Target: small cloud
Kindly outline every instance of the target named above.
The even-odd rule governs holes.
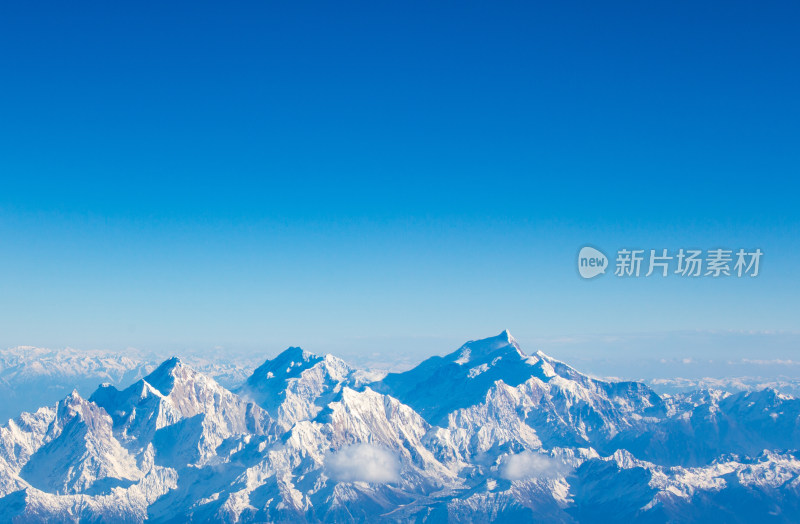
[[[518,454],[508,456],[504,461],[501,467],[500,472],[501,477],[510,480],[520,480],[530,478],[552,478],[562,475],[567,472],[567,467],[564,463],[557,459],[544,454],[525,451]]]
[[[396,456],[388,450],[368,444],[355,444],[343,448],[327,457],[325,463],[327,472],[338,481],[347,482],[354,482],[359,481],[373,483],[386,483],[399,481],[400,465]]]

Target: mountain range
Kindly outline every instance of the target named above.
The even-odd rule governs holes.
[[[355,369],[336,357],[290,348],[236,380],[227,372],[225,384],[177,357],[146,367],[120,364],[120,373],[85,397],[75,390],[55,404],[24,412],[0,428],[0,522],[486,522],[695,522],[708,519],[725,522],[800,522],[800,400],[772,389],[734,393],[707,389],[660,395],[642,382],[602,380],[585,374],[540,352],[528,356],[506,330],[498,336],[466,343],[449,355],[432,357],[404,373],[379,374]]]

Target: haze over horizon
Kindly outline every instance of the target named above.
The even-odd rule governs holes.
[[[525,354],[532,355],[539,351],[593,376],[614,380],[630,380],[645,381],[658,388],[663,384],[669,389],[682,383],[686,386],[699,385],[702,379],[724,379],[716,387],[767,387],[779,380],[787,381],[782,389],[793,392],[800,389],[800,359],[795,358],[800,335],[790,332],[748,332],[676,331],[545,338],[515,338]],[[392,339],[355,339],[343,344],[323,342],[306,345],[290,344],[283,346],[267,345],[257,349],[227,348],[187,348],[180,350],[149,350],[131,347],[121,351],[96,348],[38,348],[34,346],[20,346],[0,351],[0,358],[10,358],[19,365],[20,349],[29,348],[38,350],[48,359],[58,356],[66,359],[85,356],[92,358],[120,353],[143,362],[155,364],[174,356],[192,363],[238,369],[238,373],[253,369],[289,349],[297,347],[316,355],[328,354],[343,359],[355,368],[372,371],[401,372],[412,368],[428,358],[452,353],[464,344],[496,335],[496,333],[459,341],[438,337],[407,337]],[[403,347],[399,354],[395,347]]]

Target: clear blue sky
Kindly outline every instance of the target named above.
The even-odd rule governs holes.
[[[706,330],[798,331],[800,232],[797,177],[800,172],[800,5],[795,2],[558,2],[550,7],[532,2],[168,3],[159,2],[5,3],[0,10],[0,345],[169,350],[279,348],[293,343],[318,350],[364,347],[402,355],[418,340],[462,341],[510,329],[520,340],[590,334]],[[586,242],[603,248],[760,247],[765,253],[759,278],[749,280],[577,278],[574,258]]]

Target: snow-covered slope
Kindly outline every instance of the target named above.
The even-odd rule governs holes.
[[[334,356],[317,356],[294,347],[266,362],[233,391],[176,358],[168,359],[123,390],[105,383],[87,400],[73,391],[55,405],[21,415],[0,428],[0,522],[448,522],[529,521],[566,522],[761,521],[792,522],[800,520],[800,401],[772,390],[733,394],[706,390],[662,398],[642,383],[597,380],[541,353],[526,355],[507,331],[495,337],[468,343],[448,356],[429,359],[416,368],[365,385],[362,374]]]
[[[0,396],[7,401],[0,404],[0,424],[16,417],[25,411],[33,411],[44,405],[52,405],[75,389],[80,395],[89,396],[102,382],[118,386],[126,386],[142,378],[154,370],[162,360],[163,356],[131,350],[122,354],[109,351],[65,349],[55,350],[25,346],[0,350]],[[238,386],[251,374],[254,366],[250,358],[240,356],[234,362],[194,355],[185,359],[193,368],[213,378],[226,387]]]
[[[593,379],[540,352],[528,357],[506,330],[505,331],[496,337],[469,342],[450,355],[428,359],[417,367],[404,373],[387,375],[381,382],[371,385],[377,390],[386,392],[407,403],[433,423],[459,429],[471,438],[470,429],[485,435],[493,429],[502,434],[517,425],[522,432],[535,432],[539,440],[549,447],[597,445],[613,437],[622,430],[640,427],[644,421],[666,415],[666,404],[644,384],[632,382],[610,382]]]
[[[358,377],[345,362],[331,355],[319,356],[306,352],[299,348],[293,347],[286,350],[272,360],[268,360],[254,371],[242,386],[234,390],[241,396],[253,401],[278,420],[280,427],[284,430],[291,428],[296,422],[313,418],[345,384],[358,385]]]
[[[413,369],[402,373],[390,373],[380,381],[370,385],[374,389],[391,395],[406,403],[433,424],[441,424],[445,422],[449,413],[478,403],[482,400],[486,392],[498,380],[503,380],[507,385],[516,386],[542,370],[529,364],[527,358],[507,330],[498,336],[478,341],[470,341],[454,352],[442,357],[437,356],[429,358]]]
[[[227,390],[212,379],[186,366],[177,358],[171,358],[163,363],[148,376],[121,392],[111,385],[102,385],[92,396],[90,400],[111,414],[116,436],[131,449],[141,452],[151,445],[155,445],[157,462],[172,466],[207,462],[213,458],[218,447],[227,439],[238,436],[267,434],[275,423],[264,410]]]
[[[143,359],[138,355],[123,355],[99,351],[79,351],[72,349],[57,351],[32,347],[18,347],[0,351],[0,395],[7,401],[0,404],[0,423],[16,417],[22,412],[34,410],[44,405],[51,405],[74,390],[87,397],[101,383],[128,384],[144,376],[157,366],[155,362]]]

